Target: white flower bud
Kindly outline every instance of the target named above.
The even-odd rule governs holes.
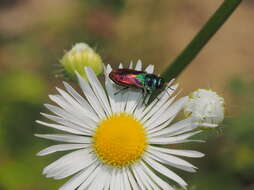
[[[82,77],[86,78],[86,75],[84,71],[84,67],[88,67],[87,66],[92,68],[96,75],[99,75],[103,70],[103,63],[101,58],[90,46],[85,43],[78,43],[73,46],[73,48],[64,55],[61,61],[60,61],[66,71],[71,77],[75,77],[75,71],[77,71]]]
[[[224,117],[224,99],[221,97],[215,92],[210,89],[199,89],[195,91],[189,96],[189,100],[186,103],[185,107],[184,108],[184,113],[186,117],[192,116],[190,117],[192,117],[194,121],[202,123],[216,124],[220,124],[223,121]],[[200,126],[203,128],[207,128],[209,127],[204,127]]]

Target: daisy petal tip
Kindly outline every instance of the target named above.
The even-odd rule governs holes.
[[[34,121],[38,124],[41,124],[41,121],[40,120],[36,120]],[[41,115],[44,115],[44,113],[41,113]]]
[[[175,82],[176,79],[174,78],[170,80],[169,83],[169,84],[173,84],[171,83]]]
[[[79,73],[75,70],[76,71],[74,71],[79,80],[83,79]]]
[[[63,82],[64,86],[66,89],[70,87],[70,84],[68,82],[64,81]]]
[[[63,90],[59,88],[60,87],[55,87],[58,92],[61,92]]]
[[[45,154],[41,151],[37,153],[36,152],[36,156],[44,156]]]
[[[109,70],[109,72],[112,68],[110,64],[107,64],[107,70]]]
[[[122,69],[123,68],[123,64],[121,62],[119,65],[119,69]]]
[[[55,95],[50,94],[49,96],[48,94],[49,99],[53,101],[54,101]]]
[[[42,174],[46,176],[48,178],[47,172],[45,171],[45,167],[42,172]]]
[[[193,158],[201,158],[205,156],[205,154],[197,151],[192,151],[191,156]]]
[[[34,134],[35,137],[39,137],[40,139],[41,135],[42,134]]]
[[[85,72],[89,71],[89,69],[90,67],[85,66],[84,69]]]
[[[44,116],[46,113],[40,112],[40,115]],[[36,119],[36,121],[37,121],[37,120]]]
[[[133,61],[131,60],[129,65],[129,69],[132,69],[133,67]]]
[[[175,91],[179,86],[179,83],[177,83],[173,85],[172,87]]]
[[[202,123],[202,126],[213,128],[219,127],[218,126],[218,124],[204,123]]]

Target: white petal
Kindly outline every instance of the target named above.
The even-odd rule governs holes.
[[[119,65],[119,69],[123,69],[123,64],[121,62]]]
[[[120,103],[121,101],[120,106],[120,112],[124,112],[125,109],[128,102],[127,102],[129,94],[128,91],[126,92],[121,93],[121,99]]]
[[[158,136],[157,133],[158,131],[162,131],[160,130],[167,128],[165,127],[169,127],[169,125],[173,120],[176,116],[177,115],[173,115],[169,120],[162,124],[149,130],[147,130],[148,136],[151,137]]]
[[[120,189],[119,187],[120,190],[125,190],[124,181],[123,169],[121,167],[119,174]]]
[[[140,60],[138,60],[136,65],[135,70],[140,71],[142,70],[142,61]]]
[[[97,96],[97,97],[104,109],[107,114],[110,115],[112,114],[112,111],[110,107],[108,99],[102,86],[98,79],[91,68],[89,67],[85,67],[85,71],[88,77],[88,79],[94,91]]]
[[[138,174],[138,172],[135,166],[136,165],[132,165],[132,167],[131,168],[134,174],[136,180],[141,190],[146,190],[146,189],[143,183],[142,179]]]
[[[142,113],[143,113],[146,107],[146,104],[147,106],[149,100],[151,96],[151,94],[147,94],[146,97],[142,96],[142,97],[139,101],[139,103],[134,111],[134,114],[133,112],[134,117],[138,119],[139,120],[141,120]],[[144,98],[146,99],[143,99]]]
[[[37,156],[42,156],[50,154],[61,151],[65,151],[77,149],[85,148],[91,145],[83,144],[57,144],[59,145],[54,145],[44,149],[38,153],[37,152]]]
[[[173,116],[180,112],[183,107],[185,103],[188,98],[187,97],[183,97],[178,100],[166,109],[162,109],[162,113],[160,110],[159,113],[160,114],[155,114],[144,124],[147,125],[147,128],[152,128],[161,124],[165,122]],[[169,104],[171,104],[172,100],[171,103],[169,100]]]
[[[76,143],[90,144],[91,142],[91,138],[89,137],[80,136],[76,135],[62,134],[35,134],[36,137],[44,138],[47,139],[57,141],[63,142]]]
[[[105,76],[105,87],[107,91],[108,96],[111,107],[113,113],[116,113],[117,112],[116,101],[117,101],[116,98],[117,96],[114,95],[115,91],[114,86],[113,88],[113,84],[111,80],[108,76],[109,74],[112,70],[111,66],[109,65],[108,64],[106,69]]]
[[[120,180],[121,175],[120,170],[117,170],[115,184],[115,189],[116,189],[120,190],[118,189],[122,190],[120,188],[120,183],[121,185]]]
[[[43,113],[40,114],[47,118],[60,124],[64,125],[66,127],[74,129],[78,131],[80,131],[84,133],[86,135],[91,135],[92,133],[91,134],[92,130],[88,127],[80,126],[71,122],[68,121],[60,117],[56,116]]]
[[[164,101],[167,101],[175,91],[177,89],[178,85],[179,84],[173,85],[175,86],[170,86],[171,84],[174,80],[171,80],[168,84],[166,88],[157,96],[158,97],[154,99],[144,111],[142,115],[143,118],[145,116],[148,118],[152,116],[150,115],[151,116],[147,116],[146,115],[147,113],[152,111],[153,112],[155,113],[158,109],[159,108],[166,102]],[[167,89],[169,87],[170,87],[170,89],[172,89],[169,93]],[[146,119],[143,120],[146,121]],[[158,103],[160,104],[157,104]]]
[[[84,109],[88,110],[89,113],[90,111],[90,115],[97,121],[99,121],[99,119],[95,111],[94,110],[86,100],[77,92],[68,84],[69,83],[64,82],[63,83],[66,89],[76,100]]]
[[[78,76],[80,87],[81,87],[84,94],[89,102],[96,112],[100,118],[101,119],[105,118],[106,115],[105,114],[104,110],[101,105],[98,99],[87,82],[87,81],[82,78],[78,73],[75,74]]]
[[[184,188],[186,188],[187,184],[183,179],[167,168],[161,164],[154,160],[148,157],[144,157],[144,160],[154,169],[158,172],[171,179],[178,183],[178,184]]]
[[[131,190],[132,189],[130,183],[130,182],[127,175],[127,168],[123,168],[123,180],[124,190],[126,189],[127,190]]]
[[[175,97],[172,98],[168,101],[163,104],[165,105],[162,105],[160,109],[155,113],[153,113],[153,114],[150,118],[146,120],[144,124],[145,126],[145,128],[149,129],[147,130],[151,129],[150,130],[163,123],[170,119],[173,116],[177,114],[175,113],[176,114],[170,113],[172,114],[167,114],[167,118],[163,120],[161,120],[163,115],[164,115],[166,111],[167,113],[167,108],[168,110],[170,106],[171,107],[175,104],[171,105],[171,103],[174,101]]]
[[[150,65],[152,64],[148,65],[146,69],[145,70],[146,72],[152,74],[154,71],[154,65]]]
[[[45,104],[45,107],[55,114],[66,120],[76,124],[85,128],[86,129],[91,129],[91,127],[86,124],[79,119],[75,117],[69,113],[62,109],[56,106],[51,105],[49,104]]]
[[[153,190],[153,188],[151,186],[149,181],[150,181],[142,170],[141,168],[140,170],[139,164],[136,164],[133,168],[135,176],[136,176],[136,179],[138,179],[139,183],[143,185],[145,189],[149,190]]]
[[[130,172],[129,168],[127,168],[126,173],[127,171],[127,175],[133,190],[140,190],[140,188],[139,188],[137,183],[135,179],[134,178],[133,174]]]
[[[107,64],[104,70],[104,75],[106,76],[110,75],[109,74],[112,70],[111,65],[109,64]]]
[[[178,86],[178,84],[177,84],[173,86],[170,85],[173,83],[174,79],[172,79],[167,85],[165,89],[165,90],[162,91],[149,105],[150,106],[147,106],[143,113],[142,112],[141,118],[145,117],[147,118],[142,120],[145,121],[150,117],[152,116],[150,115],[151,116],[146,116],[147,114],[148,113],[152,111],[153,112],[157,112],[155,111],[159,109],[158,108],[166,102],[164,101],[167,101],[173,93],[174,93]],[[170,86],[170,91],[168,91],[167,87],[168,89]],[[159,104],[156,103],[160,102],[159,103]]]
[[[84,123],[92,128],[95,126],[96,126],[96,122],[91,119],[85,115],[85,113],[80,112],[80,110],[75,106],[68,103],[62,96],[58,95],[49,95],[49,98],[60,106],[65,110],[69,113],[68,114],[75,118],[77,120]]]
[[[177,168],[181,170],[186,171],[191,173],[195,173],[196,171],[197,170],[191,167],[188,167],[184,166],[171,163],[170,166]]]
[[[103,190],[106,184],[106,180],[108,176],[108,172],[106,167],[101,166],[100,170],[101,168],[101,170],[94,179],[95,179],[97,180],[93,180],[91,184],[87,190]]]
[[[67,93],[61,89],[57,88],[56,88],[57,90],[62,96],[71,106],[75,107],[78,112],[79,110],[79,112],[84,114],[85,117],[88,117],[96,122],[100,121],[99,120],[99,119],[95,113],[88,108],[87,110],[86,108],[81,106],[78,102]]]
[[[158,151],[165,153],[170,154],[181,156],[196,158],[199,158],[204,156],[204,154],[200,152],[191,150],[184,150],[174,149],[162,148],[153,146],[149,146],[150,149]]]
[[[95,162],[96,158],[91,156],[91,154],[89,154],[89,150],[85,149],[81,149],[70,153],[60,158],[49,165],[43,170],[43,174],[46,174],[47,177],[52,177],[56,179],[61,179],[67,177],[76,173],[89,166],[93,163]]]
[[[157,96],[157,98],[155,98],[153,102],[150,104],[149,105],[144,111],[141,117],[143,117],[142,120],[142,122],[144,122],[157,112],[161,107],[161,106],[165,104],[165,103],[175,91],[178,86],[179,85],[175,85],[170,88],[175,89],[168,93],[167,94],[166,89]]]
[[[159,189],[159,188],[155,180],[149,176],[145,170],[143,170],[143,168],[141,164],[137,164],[139,165],[136,165],[138,173],[139,173],[139,176],[142,176],[143,181],[147,188],[148,189],[154,190],[155,189]]]
[[[110,186],[110,190],[118,190],[119,187],[117,187],[117,182],[118,170],[117,169],[113,169],[111,176],[113,177],[111,177]]]
[[[154,172],[146,166],[147,165],[142,162],[141,163],[142,168],[145,172],[145,174],[146,172],[148,176],[149,175],[151,179],[152,179],[164,190],[174,190],[174,188],[173,188],[166,182],[161,179],[161,178],[154,174]]]
[[[133,114],[134,111],[137,106],[142,99],[143,95],[142,96],[142,91],[138,89],[130,89],[128,92],[128,97],[126,106],[125,111],[126,112],[132,114]]]
[[[99,162],[95,162],[95,163],[91,165],[87,168],[83,170],[79,173],[73,177],[68,181],[61,187],[60,188],[59,190],[74,190],[79,186],[87,179],[90,174],[91,176],[91,172],[92,174],[97,167],[98,169]]]
[[[146,105],[151,95],[150,94],[146,95],[146,96],[147,97],[143,96],[142,97],[139,101],[138,105],[137,105],[135,110],[134,111],[133,116],[139,120],[140,120],[142,112],[143,112],[146,107]]]
[[[112,169],[111,169],[106,172],[108,173],[105,180],[105,182],[104,189],[102,190],[109,190],[110,188],[110,184],[112,177],[111,173],[112,175]]]
[[[35,121],[39,124],[52,128],[67,132],[79,135],[86,135],[87,133],[82,132],[82,131],[71,128],[61,125],[56,124],[52,124],[36,120],[38,121]]]
[[[180,165],[186,167],[193,168],[197,169],[198,168],[194,166],[188,162],[182,159],[175,156],[169,155],[171,154],[166,154],[156,151],[152,150],[154,151],[150,151],[147,155],[149,157],[157,161],[167,165],[171,165],[171,163],[178,165]]]
[[[133,61],[130,61],[129,69],[133,69]]]
[[[163,138],[165,137],[150,138],[149,141],[150,144],[173,144],[179,142],[184,142],[182,141],[192,136],[201,132],[202,131],[195,131],[197,132],[188,133],[181,135],[173,137]]]
[[[161,130],[150,134],[150,138],[154,137],[165,136],[171,136],[175,134],[176,132],[180,132],[185,131],[187,130],[185,129],[192,130],[196,128],[198,124],[197,123],[193,123],[191,119],[192,118],[187,118],[187,119],[179,121],[180,122],[177,122],[170,126]]]

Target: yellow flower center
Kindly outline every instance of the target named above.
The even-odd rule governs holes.
[[[146,148],[147,144],[147,140],[145,130],[142,124],[138,121],[131,115],[124,113],[114,115],[100,122],[97,128],[93,137],[94,142],[93,146],[94,150],[101,161],[106,164],[112,165],[118,167],[122,167],[131,164],[140,159]]]

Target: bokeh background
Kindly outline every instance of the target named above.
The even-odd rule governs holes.
[[[47,130],[33,122],[42,118],[39,113],[46,111],[42,104],[49,102],[47,95],[56,92],[55,86],[62,87],[59,60],[63,55],[64,51],[70,49],[75,42],[87,42],[101,54],[105,63],[109,63],[115,65],[121,62],[126,65],[132,60],[142,59],[145,65],[156,64],[156,73],[161,73],[180,52],[198,31],[222,2],[222,0],[205,1],[201,0],[158,0],[56,0],[0,0],[0,190],[40,190],[57,189],[65,180],[57,181],[45,178],[41,173],[43,167],[57,158],[60,154],[43,157],[35,157],[36,152],[53,143],[35,138],[32,134]],[[239,8],[188,68],[181,75],[178,80],[183,90],[182,96],[198,88],[212,88],[226,99],[226,118],[220,129],[213,131],[207,131],[201,136],[208,141],[204,144],[181,145],[180,148],[193,147],[205,153],[206,157],[196,160],[190,160],[199,167],[199,171],[193,175],[179,172],[188,182],[191,190],[222,190],[226,189],[235,190],[254,190],[254,68],[254,0],[245,0]]]

